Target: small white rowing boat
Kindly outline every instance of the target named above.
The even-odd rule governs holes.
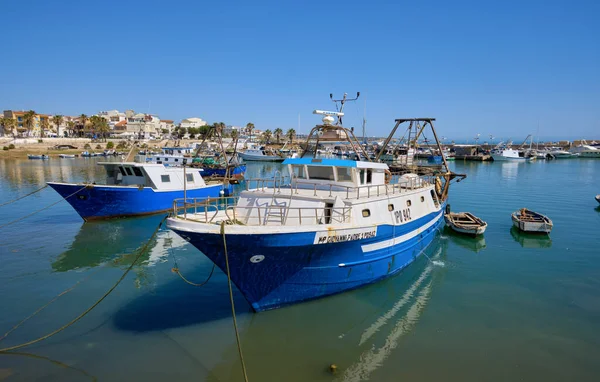
[[[59,154],[59,157],[62,158],[75,158],[75,155],[71,154]]]
[[[474,215],[468,212],[460,212],[456,213],[448,212],[443,216],[447,225],[455,231],[460,233],[472,235],[479,235],[484,233],[487,227],[487,223],[482,220]]]
[[[553,227],[553,223],[547,216],[530,210],[523,208],[513,213],[512,216],[513,225],[522,231],[526,232],[537,233],[544,233],[549,234]]]

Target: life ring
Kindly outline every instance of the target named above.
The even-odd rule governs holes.
[[[386,169],[385,172],[385,184],[389,184],[390,183],[392,179],[392,175],[390,171]]]
[[[436,177],[435,180],[435,190],[439,198],[440,197],[441,199],[442,193],[442,183],[439,177]]]

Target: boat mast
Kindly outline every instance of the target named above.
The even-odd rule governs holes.
[[[344,106],[347,101],[354,101],[358,99],[360,95],[360,92],[357,92],[357,94],[355,98],[349,99],[347,97],[347,93],[344,93],[343,98],[338,100],[334,100],[332,95],[334,94],[330,93],[330,99],[335,103],[336,107],[336,111],[340,113],[337,116],[338,119],[336,125],[341,126],[342,124],[343,110]],[[340,103],[339,110],[338,109],[338,102]]]

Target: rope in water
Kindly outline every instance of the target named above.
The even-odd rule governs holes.
[[[73,196],[89,186],[90,185],[86,185],[66,197],[59,200],[47,206],[33,212],[24,216],[8,222],[8,223],[1,225],[0,224],[0,229],[9,226],[25,219],[38,213],[50,208],[51,207]]]
[[[7,336],[33,317],[38,314],[42,311],[61,297],[74,289],[85,280],[89,279],[94,272],[92,272],[87,276],[79,281],[56,296],[47,303],[38,309],[30,315],[18,323],[14,326],[1,337],[0,336],[0,341],[4,340]]]
[[[248,378],[244,360],[243,355],[237,324],[235,310],[235,306],[234,302],[232,289],[230,269],[229,265],[227,248],[225,232],[225,221],[221,221],[221,227],[220,232],[223,239],[223,244],[226,266],[227,275],[230,299],[232,314],[233,323],[236,337],[237,346],[241,364],[245,382],[248,382]]]
[[[48,187],[48,185],[46,185],[29,193],[17,198],[7,202],[0,204],[0,207],[2,207],[6,205],[11,204],[20,200],[36,193]]]
[[[117,281],[106,293],[91,306],[75,318],[68,323],[50,333],[33,340],[20,344],[0,349],[0,353],[14,350],[28,346],[45,340],[64,330],[78,321],[90,312],[106,298],[123,280],[132,269],[138,261],[147,250],[149,245],[160,229],[167,218],[166,215],[161,221],[149,239],[139,252],[130,266],[125,271],[121,277]]]

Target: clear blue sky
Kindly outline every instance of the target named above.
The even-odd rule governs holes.
[[[440,134],[457,139],[472,138],[477,133],[520,141],[539,127],[542,138],[600,138],[600,1],[344,1],[277,1],[271,2],[249,1],[54,1],[6,0],[0,9],[0,109],[33,109],[39,112],[75,115],[113,109],[150,112],[163,118],[177,120],[193,116],[239,126],[252,121],[258,129],[297,128],[300,113],[302,133],[320,120],[311,114],[313,109],[333,109],[328,96],[361,91],[363,100],[347,107],[346,126],[360,126],[366,99],[368,135],[385,135],[393,125],[394,117],[436,116]]]

